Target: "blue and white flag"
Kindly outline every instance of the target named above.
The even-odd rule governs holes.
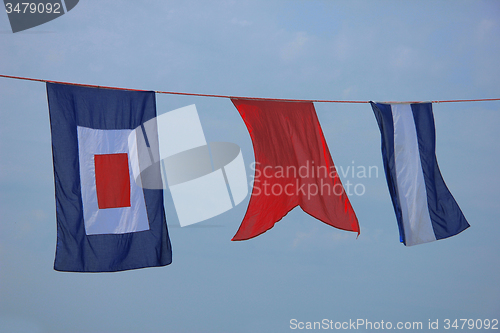
[[[144,127],[143,123],[156,118],[155,92],[126,91],[47,83],[47,91],[50,115],[55,183],[57,227],[57,242],[54,269],[60,271],[87,272],[110,272],[156,266],[164,266],[171,263],[172,255],[164,210],[162,189],[147,189],[142,187],[141,179],[135,179],[132,170],[140,168],[140,140],[130,143],[130,138],[139,137],[131,134]],[[150,154],[158,145],[158,136],[149,135],[146,142]],[[161,180],[159,164],[150,174],[156,173]]]
[[[458,205],[448,189],[443,179],[438,166],[435,153],[435,127],[431,103],[405,104],[380,104],[371,102],[381,133],[383,162],[387,181],[399,228],[401,242],[408,246],[434,241],[456,235],[469,227],[468,223]]]

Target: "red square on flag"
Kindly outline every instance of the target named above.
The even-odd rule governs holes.
[[[95,171],[96,189],[99,209],[126,207],[130,207],[130,180],[127,153],[120,153],[116,154],[104,154],[94,155]]]

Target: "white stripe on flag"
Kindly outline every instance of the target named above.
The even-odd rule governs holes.
[[[406,245],[409,246],[436,240],[428,209],[427,194],[422,170],[416,130],[413,115],[410,104],[396,104],[391,106],[393,116],[394,128],[394,148],[398,194],[402,210],[403,224]]]

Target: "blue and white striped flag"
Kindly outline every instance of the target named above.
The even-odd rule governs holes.
[[[408,246],[434,241],[456,235],[470,226],[446,185],[439,170],[435,153],[435,127],[431,103],[405,104],[380,104],[371,102],[381,133],[383,162],[389,189],[395,211],[400,233],[401,242]]]

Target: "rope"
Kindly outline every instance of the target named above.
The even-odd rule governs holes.
[[[221,98],[236,99],[259,100],[271,101],[292,102],[305,102],[328,103],[348,103],[353,104],[366,103],[370,103],[370,101],[349,100],[314,100],[294,99],[272,98],[250,97],[232,96],[228,95],[206,94],[181,92],[163,91],[155,91],[155,93],[160,94],[182,95],[191,96],[204,97]],[[0,77],[15,79],[48,83],[64,84],[85,87],[132,91],[148,91],[146,90],[125,88],[117,87],[83,84],[59,81],[48,80],[0,74]],[[431,103],[444,103],[467,102],[490,101],[500,101],[500,98],[487,98],[483,99],[466,99],[444,100],[428,101]],[[389,102],[382,102],[386,104],[413,104],[422,103],[422,101],[410,101],[402,102],[393,101]]]

